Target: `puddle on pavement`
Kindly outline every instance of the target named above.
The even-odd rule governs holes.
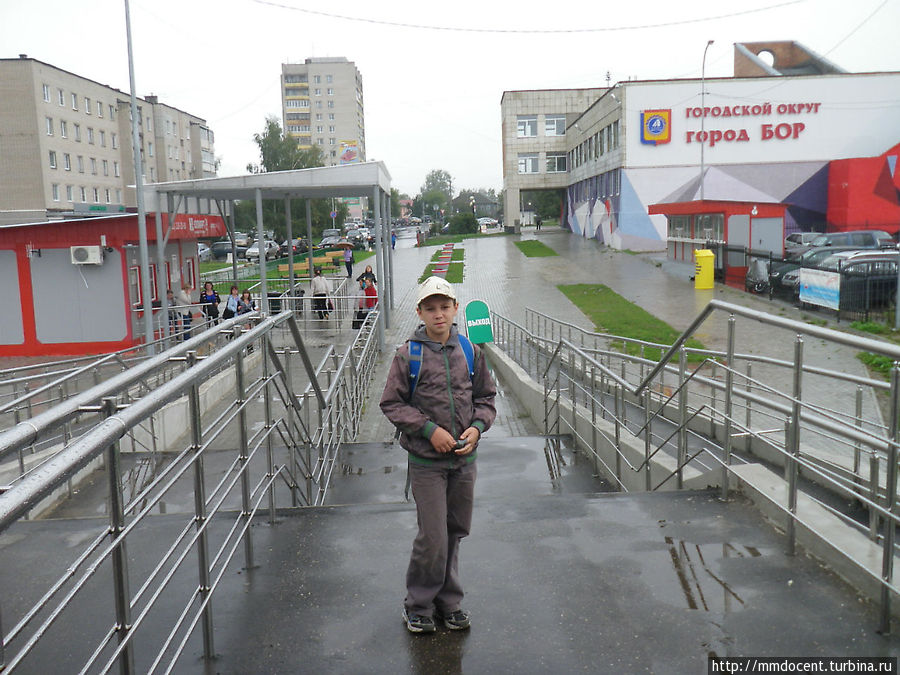
[[[711,544],[696,544],[666,536],[664,540],[667,548],[667,553],[673,567],[683,600],[689,609],[720,612],[730,612],[742,609],[746,606],[746,601],[713,567],[716,561],[727,558],[755,558],[763,555],[757,547],[738,545],[726,542]]]

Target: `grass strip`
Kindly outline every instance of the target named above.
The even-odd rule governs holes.
[[[452,250],[451,262],[461,262],[464,258],[464,248],[461,247],[457,247]],[[438,262],[440,256],[443,251],[439,249],[432,255],[431,260],[433,262]]]
[[[543,243],[535,240],[526,240],[514,242],[521,252],[528,257],[542,257],[557,256],[558,254],[552,249]]]
[[[681,334],[666,323],[616,293],[603,284],[573,284],[557,286],[593,323],[597,331],[632,339],[661,344],[671,345]],[[644,357],[657,361],[661,358],[663,350],[656,348],[645,348]],[[640,347],[631,343],[619,343],[616,347],[634,355],[640,354]],[[691,337],[685,345],[691,348],[704,349],[703,344]],[[698,362],[703,360],[704,356],[691,354],[688,361]]]
[[[455,283],[462,283],[463,279],[463,273],[464,263],[460,262],[451,262],[448,267],[447,273],[444,277],[448,282]],[[425,270],[417,282],[421,283],[430,276],[434,275],[433,269],[434,271],[435,264],[431,263],[426,266]]]

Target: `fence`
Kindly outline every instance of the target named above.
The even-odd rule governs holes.
[[[799,526],[817,531],[809,522],[811,508],[820,509],[859,534],[858,551],[823,537],[827,544],[847,556],[856,573],[881,596],[883,632],[890,629],[891,595],[899,592],[893,578],[898,504],[897,500],[900,370],[895,363],[889,383],[813,366],[803,361],[804,336],[900,359],[900,347],[718,302],[713,300],[673,345],[659,345],[581,329],[528,309],[524,326],[494,314],[496,341],[543,386],[545,432],[552,436],[571,435],[607,477],[623,489],[655,489],[685,486],[689,471],[705,480],[716,474],[724,497],[744,462],[764,460],[782,467],[788,496],[785,504],[775,504],[782,514],[792,553]],[[792,361],[735,352],[735,316],[751,321],[755,330],[781,328],[795,335]],[[728,314],[728,349],[724,352],[685,348],[684,343],[711,314],[720,312]],[[847,389],[847,398],[857,401],[854,414],[826,407],[803,391]],[[890,392],[892,416],[885,427],[876,409],[863,414],[864,388]],[[869,512],[868,522],[854,519],[821,493],[800,492],[800,483],[825,485],[828,494],[840,496],[836,504],[859,503]],[[877,554],[881,560],[880,570],[867,564]],[[864,550],[870,545],[877,548],[877,553]]]
[[[59,543],[38,574],[29,573],[27,594],[5,586],[0,606],[0,667],[6,672],[50,672],[59,668],[53,647],[57,631],[79,632],[72,652],[65,655],[66,668],[83,672],[172,672],[199,626],[204,656],[214,655],[214,593],[241,548],[244,568],[255,566],[251,526],[262,511],[274,525],[277,507],[323,504],[342,442],[357,434],[366,386],[374,368],[378,347],[373,331],[378,310],[370,312],[352,344],[341,353],[330,344],[314,362],[291,311],[260,320],[255,313],[222,323],[1,433],[0,459],[9,458],[80,416],[90,417],[84,433],[34,471],[19,478],[0,492],[0,531],[11,543],[30,532],[36,543],[38,522],[23,522],[30,510],[92,462],[99,462],[106,477],[109,520],[96,528],[82,549]],[[143,426],[159,434],[162,427],[185,431],[185,438],[168,441],[166,461],[144,482],[129,489],[126,462],[142,450],[128,451],[127,437]],[[127,392],[172,362],[184,369],[135,400]],[[184,514],[155,515],[168,501],[189,504]],[[15,546],[0,549],[0,569],[16,569],[6,558]],[[220,337],[225,339],[216,350],[198,350],[199,344],[217,344]],[[48,584],[35,595],[31,589],[46,578]],[[221,400],[225,390],[234,394]]]

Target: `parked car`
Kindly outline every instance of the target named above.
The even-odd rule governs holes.
[[[277,243],[271,240],[264,240],[263,242],[264,260],[276,259],[278,256],[279,247]],[[260,256],[260,242],[256,242],[247,249],[245,254],[246,260],[259,260]]]
[[[496,227],[498,221],[493,218],[487,217],[482,217],[477,219],[478,224],[480,228]]]
[[[797,257],[785,262],[777,262],[772,264],[769,271],[769,285],[774,293],[782,292],[791,296],[796,296],[799,282],[799,269],[804,266],[815,267],[822,261],[837,252],[846,251],[856,251],[860,248],[839,246],[835,247],[827,246],[825,247],[810,248]]]
[[[795,251],[801,253],[806,250],[813,240],[823,234],[819,232],[795,232],[787,236],[784,241],[785,256],[793,256]]]
[[[253,241],[253,237],[252,235],[239,232],[235,232],[234,236],[235,244],[239,246],[248,247]]]
[[[891,306],[896,301],[899,252],[895,250],[869,251],[844,251],[833,254],[821,262],[818,269],[840,273],[839,306],[841,311],[849,311],[866,312],[871,309],[877,309]],[[799,296],[803,286],[809,287],[813,280],[801,278],[801,283],[797,290]]]
[[[286,239],[279,247],[279,257],[285,257],[291,253],[290,248],[292,248],[294,254],[304,253],[308,251],[308,242],[302,238],[295,238],[291,247]]]
[[[218,260],[222,260],[227,259],[228,254],[232,251],[231,240],[222,240],[213,243],[209,249],[213,259]],[[237,259],[245,258],[247,247],[236,245],[235,250]]]
[[[879,248],[885,246],[893,247],[896,243],[890,234],[881,230],[858,230],[854,231],[836,232],[821,234],[806,245],[794,247],[794,255],[798,255],[811,248],[826,246],[849,246],[857,249],[872,248]]]
[[[327,248],[335,246],[339,241],[343,238],[339,236],[326,236],[319,242],[318,248]]]
[[[198,258],[199,262],[209,262],[212,256],[210,246],[203,242],[198,242]]]

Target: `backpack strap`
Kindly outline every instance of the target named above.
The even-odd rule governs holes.
[[[410,388],[410,398],[415,390],[421,368],[423,355],[423,346],[421,342],[409,340],[409,366]],[[470,380],[474,380],[474,347],[470,340],[464,335],[458,335],[459,342],[467,363]]]

